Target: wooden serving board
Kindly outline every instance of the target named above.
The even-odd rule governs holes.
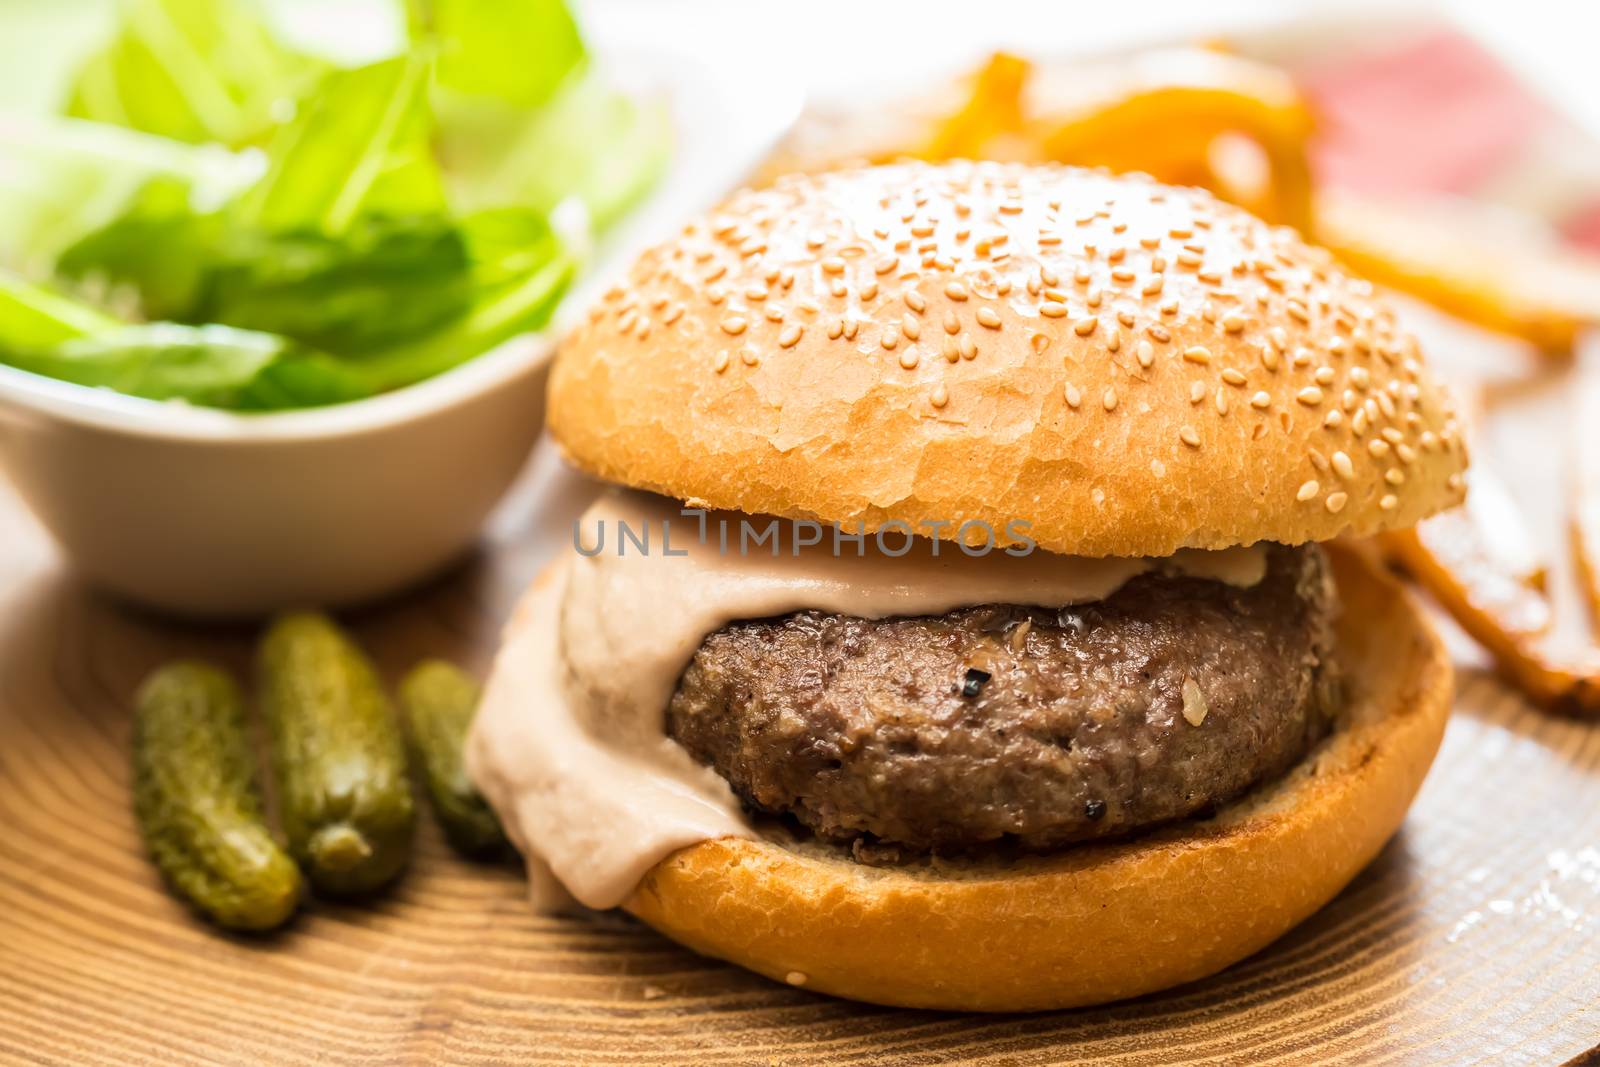
[[[527,909],[519,870],[456,860],[425,818],[414,864],[393,892],[371,907],[312,903],[288,930],[267,939],[230,938],[203,924],[165,891],[141,851],[128,799],[129,696],[148,669],[178,655],[207,655],[247,672],[252,630],[166,623],[88,592],[63,571],[41,533],[0,481],[0,1062],[68,1064],[711,1063],[1243,1063],[1247,1062],[1560,1064],[1600,1058],[1600,726],[1544,717],[1476,668],[1461,674],[1458,708],[1435,767],[1403,831],[1333,904],[1278,944],[1207,982],[1108,1008],[1036,1016],[986,1017],[903,1011],[845,1003],[776,984],[681,949],[626,918],[540,919]],[[496,522],[481,553],[456,572],[401,600],[347,617],[391,679],[423,655],[447,655],[478,671],[486,667],[501,622],[585,486],[543,458]]]

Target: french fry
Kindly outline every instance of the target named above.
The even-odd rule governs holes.
[[[1463,629],[1490,653],[1503,676],[1541,706],[1571,714],[1600,714],[1600,654],[1568,655],[1549,648],[1542,640],[1554,621],[1550,603],[1542,592],[1508,572],[1487,543],[1480,528],[1465,509],[1455,509],[1424,521],[1413,529],[1387,533],[1380,539],[1386,555],[1427,588]]]
[[[1412,294],[1463,320],[1529,340],[1550,355],[1569,354],[1581,329],[1600,323],[1600,258],[1563,248],[1529,223],[1513,222],[1481,205],[1446,199],[1385,203],[1342,192],[1321,191],[1316,198],[1317,240],[1369,279]]]
[[[1585,601],[1596,624],[1600,627],[1600,331],[1592,331],[1584,335],[1578,347],[1574,387],[1576,414],[1572,463],[1574,484],[1569,526],[1574,560]]]
[[[1041,69],[1025,90],[1025,139],[1038,143],[1042,158],[1127,171],[1143,171],[1167,182],[1205,185],[1224,198],[1240,200],[1262,218],[1312,232],[1312,186],[1305,145],[1314,129],[1310,109],[1289,75],[1275,67],[1210,49],[1180,48],[1142,52],[1105,63]],[[1216,169],[1215,145],[1228,135],[1243,136],[1260,148],[1268,173],[1262,189],[1237,189]]]
[[[1554,711],[1577,715],[1600,715],[1600,649],[1568,650],[1550,640],[1556,612],[1545,592],[1546,568],[1538,557],[1509,493],[1481,466],[1469,471],[1469,504],[1429,518],[1412,529],[1387,533],[1378,540],[1385,555],[1422,585],[1472,638],[1489,652],[1501,674],[1536,703]]]
[[[1037,65],[1009,53],[997,53],[972,75],[892,107],[860,109],[846,116],[811,113],[762,171],[767,180],[785,171],[817,171],[856,161],[881,162],[907,157],[935,160],[961,158],[1062,162],[1149,173],[1166,182],[1202,185],[1268,219],[1310,231],[1312,199],[1305,145],[1313,128],[1308,107],[1285,72],[1260,63],[1206,49],[1184,48],[1145,52],[1106,61]],[[1260,176],[1227,163],[1238,156],[1216,150],[1242,138],[1255,148],[1265,165]]]

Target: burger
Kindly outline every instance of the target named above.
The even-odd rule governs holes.
[[[1466,455],[1453,410],[1389,308],[1320,250],[1200,191],[1071,167],[962,163],[885,165],[794,178],[740,193],[642,256],[563,344],[551,372],[549,427],[570,463],[610,483],[514,614],[468,746],[469,769],[524,854],[539,903],[621,908],[690,948],[810,990],[895,1006],[992,1011],[1062,1008],[1129,997],[1206,976],[1267,945],[1335,896],[1395,833],[1435,753],[1449,706],[1451,667],[1417,606],[1355,542],[1460,502]]]

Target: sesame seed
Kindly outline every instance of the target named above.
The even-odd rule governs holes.
[[[1344,492],[1336,492],[1331,494],[1326,498],[1325,505],[1327,509],[1330,513],[1337,513],[1342,510],[1348,500],[1348,494]]]
[[[952,335],[957,334],[960,329],[960,322],[958,316],[952,311],[946,311],[943,320],[943,327],[946,333]]]
[[[1182,355],[1185,360],[1199,364],[1209,364],[1211,359],[1211,353],[1206,347],[1197,345],[1185,349]]]
[[[1078,409],[1081,403],[1081,395],[1078,389],[1073,385],[1069,383],[1065,386],[1064,393],[1065,400],[1070,409]]]
[[[801,338],[804,329],[799,324],[790,324],[783,329],[779,336],[779,345],[785,349],[793,347]]]
[[[945,407],[949,398],[947,389],[943,382],[935,385],[930,399],[932,404],[935,408],[941,408]]]
[[[1190,402],[1193,404],[1199,404],[1204,398],[1206,389],[1204,383],[1200,381],[1191,382],[1190,393]]]
[[[904,295],[904,302],[914,311],[920,313],[924,311],[926,307],[926,302],[920,293],[915,290],[907,290]]]
[[[898,257],[890,255],[879,258],[874,265],[874,270],[876,274],[881,275],[891,272],[898,266]]]
[[[1104,408],[1108,412],[1114,411],[1118,403],[1118,398],[1114,388],[1107,388],[1103,396],[1102,400]]]
[[[964,333],[958,337],[958,350],[961,357],[965,360],[969,361],[975,358],[977,351],[977,346],[968,334]]]
[[[1392,485],[1398,486],[1405,483],[1405,474],[1399,467],[1391,467],[1385,473],[1385,481]]]
[[[1200,437],[1192,426],[1186,425],[1180,428],[1179,435],[1180,439],[1188,446],[1196,448],[1200,447]]]
[[[1219,416],[1227,416],[1229,409],[1229,402],[1227,394],[1223,388],[1219,386],[1214,397],[1214,403]]]
[[[1038,311],[1041,316],[1052,318],[1058,318],[1065,317],[1070,311],[1064,304],[1047,302],[1040,305]]]
[[[684,305],[680,304],[676,304],[669,308],[662,317],[662,323],[667,326],[670,326],[680,319],[684,313],[685,309]]]
[[[836,319],[827,327],[827,335],[829,339],[834,340],[840,338],[844,331],[845,325],[843,319]]]
[[[903,369],[910,370],[915,368],[919,364],[919,359],[918,355],[914,349],[909,348],[899,354],[898,361]]]
[[[759,364],[760,360],[759,354],[753,346],[747,346],[742,349],[740,354],[742,362],[749,366],[755,366]]]
[[[1271,395],[1264,391],[1258,391],[1250,399],[1251,406],[1257,409],[1262,410],[1267,409],[1271,404]]]
[[[747,321],[743,316],[733,315],[721,319],[721,328],[730,335],[736,336],[743,333],[747,326]]]
[[[914,315],[908,314],[902,317],[901,328],[903,335],[913,341],[920,340],[920,322]]]
[[[965,286],[959,282],[951,281],[944,288],[944,292],[947,298],[958,302],[967,300],[969,295]]]
[[[1079,319],[1075,322],[1073,328],[1075,333],[1079,336],[1087,336],[1095,331],[1098,325],[1098,319],[1094,317],[1088,317]]]
[[[1310,500],[1318,495],[1320,491],[1320,485],[1317,480],[1313,479],[1305,482],[1300,486],[1296,494],[1297,500],[1303,502]]]
[[[1002,323],[1000,317],[992,308],[982,307],[977,311],[976,318],[980,325],[990,329],[1000,330]]]
[[[1301,403],[1307,406],[1316,406],[1321,404],[1323,400],[1323,391],[1313,385],[1302,389],[1296,395],[1296,399]]]
[[[1348,455],[1342,451],[1335,451],[1331,458],[1333,468],[1341,477],[1348,480],[1353,477],[1354,473],[1353,463]]]
[[[1154,350],[1152,345],[1148,341],[1140,340],[1136,348],[1136,357],[1138,362],[1141,367],[1147,369],[1152,366],[1154,359]]]
[[[823,271],[829,274],[838,274],[843,272],[845,268],[845,263],[843,259],[836,256],[824,259],[821,264]]]
[[[1171,333],[1159,324],[1152,324],[1146,327],[1146,332],[1151,338],[1159,343],[1168,343],[1171,339]]]
[[[854,340],[857,334],[859,326],[859,321],[852,318],[845,321],[844,336],[847,340]]]
[[[893,350],[898,346],[900,338],[898,329],[895,325],[891,324],[884,329],[880,337],[880,343],[885,350]]]
[[[1398,504],[1398,497],[1393,494],[1386,494],[1379,500],[1379,506],[1381,510],[1386,511],[1394,510]]]
[[[1244,386],[1247,382],[1247,378],[1243,373],[1233,368],[1225,368],[1221,374],[1222,380],[1228,384],[1238,387]]]
[[[720,351],[713,357],[713,369],[715,373],[722,374],[728,368],[730,361],[729,353],[725,351]]]
[[[1385,441],[1381,439],[1374,439],[1368,443],[1367,447],[1370,454],[1375,458],[1379,458],[1387,455],[1390,450],[1389,444]]]

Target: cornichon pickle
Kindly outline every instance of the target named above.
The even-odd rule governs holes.
[[[318,890],[333,895],[361,894],[377,889],[398,874],[409,857],[414,811],[402,735],[375,669],[360,649],[326,616],[309,612],[284,615],[269,628],[259,651],[262,704],[269,726],[284,826],[291,851]]]
[[[409,720],[414,763],[421,769],[436,818],[453,846],[467,855],[484,856],[502,849],[506,843],[499,821],[467,776],[462,759],[463,744],[481,695],[479,684],[452,664],[437,659],[418,664],[401,683],[399,698]]]
[[[137,694],[133,746],[133,777],[136,816],[151,856],[170,884],[222,927],[244,930],[266,930],[281,925],[294,913],[303,891],[300,872],[274,839],[263,818],[240,692],[230,676],[217,668],[198,662],[179,662],[161,668],[148,678]]]

